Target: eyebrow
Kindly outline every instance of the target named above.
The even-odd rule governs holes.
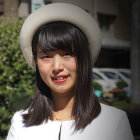
[[[41,54],[45,53],[43,51],[39,51],[40,55]]]
[[[47,53],[47,51],[44,51],[39,49],[38,51],[40,55],[41,54]]]

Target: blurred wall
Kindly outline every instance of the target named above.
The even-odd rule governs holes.
[[[18,0],[4,0],[4,15],[7,16],[18,16],[17,9],[18,11]]]

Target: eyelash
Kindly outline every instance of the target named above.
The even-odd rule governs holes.
[[[61,55],[64,57],[74,56],[73,55],[73,53],[69,52],[67,52]],[[51,58],[51,55],[45,55],[40,57],[42,58],[40,59],[47,59]]]
[[[47,59],[51,57],[47,55],[48,56],[42,56],[41,59],[43,59],[47,58]]]
[[[72,56],[73,54],[69,52],[67,52],[63,55],[66,56]]]

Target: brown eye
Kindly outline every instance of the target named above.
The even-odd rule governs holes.
[[[64,55],[64,56],[68,57],[66,56],[71,56],[74,55],[70,52],[65,52]]]
[[[44,55],[46,56],[41,56],[41,59],[46,60],[50,58],[52,58],[48,55]]]

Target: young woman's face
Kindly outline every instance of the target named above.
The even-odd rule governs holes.
[[[74,94],[74,88],[76,80],[76,57],[72,54],[71,53],[60,50],[56,51],[49,52],[45,52],[45,53],[40,50],[38,46],[37,55],[37,63],[40,74],[41,77],[44,82],[45,83],[46,83],[51,90],[52,92],[52,94],[56,94],[62,96],[66,96],[70,94]]]

